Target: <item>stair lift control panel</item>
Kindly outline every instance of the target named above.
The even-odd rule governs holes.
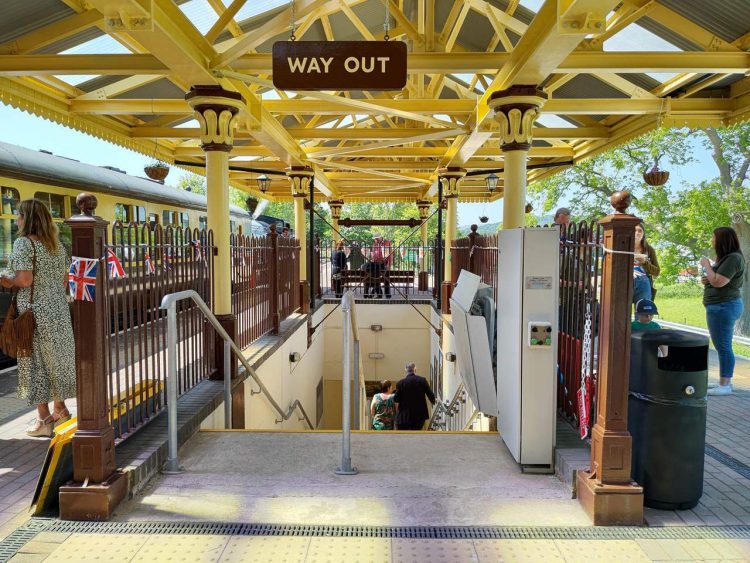
[[[545,347],[552,347],[552,325],[548,322],[528,322],[528,332],[527,345],[532,348]]]

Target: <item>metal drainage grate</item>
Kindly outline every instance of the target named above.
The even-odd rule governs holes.
[[[655,528],[641,527],[581,527],[433,526],[396,527],[386,526],[313,525],[197,522],[55,522],[47,529],[52,532],[118,534],[201,534],[210,535],[322,537],[448,539],[564,539],[590,540],[613,539],[750,539],[750,526],[662,527]]]
[[[713,446],[706,444],[705,449],[705,454],[733,470],[747,479],[750,479],[750,466],[742,462],[718,449]]]
[[[28,542],[36,536],[39,532],[47,530],[52,521],[51,519],[39,518],[33,518],[23,526],[17,529],[12,533],[0,542],[0,563],[4,563],[9,560]]]

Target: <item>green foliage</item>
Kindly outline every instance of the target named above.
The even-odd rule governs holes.
[[[198,194],[205,195],[207,194],[206,185],[206,181],[204,177],[194,173],[190,173],[180,178],[177,184],[177,188]]]
[[[681,299],[686,298],[697,299],[701,299],[703,294],[703,285],[697,282],[691,282],[687,283],[682,283],[666,285],[659,288],[657,298],[660,302],[664,299]]]
[[[344,205],[341,215],[342,218],[362,219],[406,219],[419,217],[418,209],[414,203],[399,202],[385,203],[354,202]],[[360,227],[342,228],[342,235],[348,239],[369,244],[373,239],[373,233],[380,232],[386,239],[399,243],[403,242],[408,238],[408,244],[420,244],[420,227],[411,228],[407,226],[374,227],[358,226]],[[432,205],[428,213],[427,231],[428,241],[434,240],[437,235],[437,221],[436,206]]]

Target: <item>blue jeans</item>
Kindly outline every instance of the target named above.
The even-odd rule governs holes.
[[[634,277],[633,298],[633,304],[635,305],[639,300],[643,299],[652,300],[652,292],[650,280],[647,276]]]
[[[735,324],[743,312],[743,303],[741,297],[730,301],[714,304],[705,305],[707,323],[711,339],[717,351],[719,357],[720,377],[729,378],[733,377],[735,358],[732,348],[732,338]]]

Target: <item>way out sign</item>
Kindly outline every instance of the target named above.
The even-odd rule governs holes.
[[[401,90],[406,84],[407,57],[406,44],[401,41],[280,41],[273,44],[273,83],[276,88],[282,90]]]

